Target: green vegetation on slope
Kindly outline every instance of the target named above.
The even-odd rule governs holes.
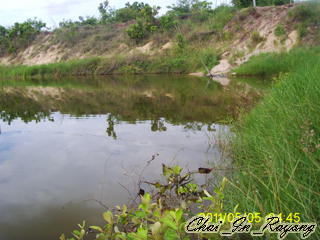
[[[159,19],[154,18],[156,10],[146,6],[141,10],[144,14],[142,19],[138,19],[137,24],[129,24],[123,25],[108,23],[98,26],[85,25],[79,22],[66,21],[60,24],[60,28],[54,29],[54,35],[41,33],[35,42],[30,59],[35,57],[41,51],[50,52],[56,50],[58,54],[65,52],[61,59],[57,58],[58,63],[30,67],[22,66],[21,56],[16,52],[9,57],[15,61],[16,66],[1,66],[2,77],[20,77],[56,75],[111,74],[159,73],[185,73],[205,70],[198,58],[202,59],[208,68],[215,66],[221,58],[219,50],[212,47],[213,34],[220,40],[230,40],[230,36],[224,32],[223,28],[230,20],[237,9],[223,5],[211,11],[210,4],[204,1],[201,5],[194,5],[187,7],[183,5],[174,7]],[[169,41],[173,42],[172,47],[153,54],[144,54],[134,49],[138,46],[142,46],[148,42],[153,42],[152,50],[158,49]],[[86,59],[78,60],[72,53],[87,55]],[[95,55],[103,55],[109,57],[91,57]],[[128,53],[133,47],[133,54]],[[8,35],[2,38],[8,40]]]
[[[320,47],[297,47],[292,49],[288,53],[287,51],[283,51],[279,53],[274,52],[266,53],[262,53],[259,55],[255,55],[250,58],[249,61],[243,64],[238,68],[233,71],[238,75],[261,75],[270,76],[279,74],[281,72],[291,72],[295,70],[299,66],[303,63],[308,61],[311,58],[316,58],[320,53]]]
[[[287,218],[291,212],[292,223],[295,212],[300,216],[300,222],[320,222],[320,173],[320,124],[319,115],[320,83],[319,79],[320,71],[319,55],[315,54],[319,49],[311,49],[308,55],[290,69],[292,73],[282,74],[278,78],[269,95],[264,98],[261,103],[252,110],[248,116],[244,114],[233,128],[235,134],[231,141],[231,147],[233,154],[234,163],[237,167],[238,171],[231,176],[233,186],[226,194],[231,205],[240,203],[240,207],[243,212],[258,212],[266,215],[270,213],[281,214]],[[313,239],[318,239],[320,235],[319,228],[317,230]],[[295,50],[290,53],[290,58],[294,59]],[[294,239],[294,235],[289,234],[288,239]],[[290,222],[290,218],[283,221]],[[274,66],[278,64],[273,62]]]
[[[221,57],[218,51],[211,48],[201,49],[200,51],[190,46],[178,46],[174,49],[164,51],[154,55],[150,55],[139,52],[126,56],[122,55],[114,56],[110,58],[101,58],[97,57],[93,58],[88,58],[80,60],[73,60],[66,62],[61,62],[30,66],[21,65],[15,66],[0,66],[1,77],[24,78],[42,76],[50,76],[83,75],[96,74],[100,75],[107,74],[125,74],[148,73],[185,73],[200,69],[204,71],[205,70],[199,59],[202,59],[208,67],[212,67],[216,65]]]

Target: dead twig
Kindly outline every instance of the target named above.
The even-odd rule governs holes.
[[[100,196],[100,202],[102,200],[102,196],[105,183],[106,179],[106,167],[107,163],[111,157],[115,152],[113,152],[108,158],[105,163],[104,168],[104,179],[102,185]]]

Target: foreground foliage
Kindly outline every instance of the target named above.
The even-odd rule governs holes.
[[[231,138],[231,148],[234,155],[234,163],[238,168],[238,173],[233,176],[231,189],[226,194],[230,200],[239,203],[243,211],[257,211],[263,213],[281,213],[286,216],[296,213],[301,214],[301,222],[316,222],[319,226],[320,218],[320,192],[320,174],[320,128],[319,113],[320,85],[319,76],[320,72],[318,55],[319,49],[310,49],[307,55],[297,62],[295,56],[302,56],[303,50],[294,50],[288,54],[284,54],[284,66],[288,63],[287,69],[290,73],[281,74],[275,79],[275,83],[269,95],[247,115],[243,114],[239,121],[234,127],[235,137]],[[319,227],[315,234],[314,239],[320,238]],[[277,58],[283,55],[272,54]],[[291,66],[290,62],[295,63]],[[273,55],[264,55],[270,57]]]
[[[115,239],[127,239],[131,240],[138,239],[190,239],[191,236],[185,232],[185,225],[187,220],[196,214],[191,212],[191,200],[190,196],[197,196],[198,188],[197,183],[192,184],[188,181],[192,173],[188,173],[183,176],[180,175],[182,170],[178,165],[170,167],[163,165],[163,174],[166,179],[165,184],[156,183],[155,187],[159,189],[159,193],[157,195],[162,197],[151,196],[148,192],[143,197],[143,191],[140,190],[141,204],[136,208],[132,208],[129,210],[127,206],[123,204],[123,208],[116,206],[118,210],[119,214],[115,216],[111,211],[104,212],[103,217],[107,223],[104,227],[96,226],[90,226],[88,233],[93,233],[98,234],[98,240]],[[227,181],[224,177],[220,188],[214,187],[214,195],[211,195],[207,190],[202,190],[203,196],[196,197],[199,208],[203,214],[214,213],[220,214],[223,210],[223,200],[224,198],[223,191]],[[162,199],[170,195],[172,190],[175,190],[180,204],[176,207],[166,207]],[[76,230],[72,233],[76,239],[82,239],[85,234],[85,221],[81,226],[79,223],[80,231]],[[212,234],[204,233],[200,233],[201,238],[219,239]],[[62,240],[66,239],[64,234],[59,238]],[[213,169],[205,169],[209,173]],[[182,192],[186,197],[182,199]]]

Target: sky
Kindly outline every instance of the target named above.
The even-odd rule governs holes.
[[[11,26],[16,22],[20,23],[26,21],[27,19],[37,17],[38,21],[40,19],[47,24],[47,27],[52,27],[59,26],[59,22],[63,20],[72,19],[73,21],[77,21],[79,16],[93,16],[99,17],[98,5],[105,0],[45,0],[47,1],[39,0],[0,0],[0,25],[7,27]],[[137,0],[139,2],[147,3],[151,6],[156,5],[161,7],[159,15],[165,14],[167,10],[166,6],[176,3],[176,0],[163,0],[159,1],[151,0]],[[129,1],[132,4],[135,0],[121,0],[119,1],[109,0],[109,5],[117,9],[125,7],[125,3]],[[214,6],[217,2],[218,5],[223,2],[229,1],[231,0],[213,0]]]

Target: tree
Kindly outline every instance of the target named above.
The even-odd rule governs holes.
[[[35,16],[33,20],[29,18],[28,20],[27,18],[27,22],[30,23],[30,24],[33,28],[37,30],[37,32],[40,32],[41,28],[46,27],[46,23],[45,23],[40,19],[41,20],[37,20],[37,16],[36,18]]]
[[[0,35],[2,35],[2,37],[5,37],[7,33],[8,35],[9,31],[4,27],[0,25]]]
[[[134,20],[138,18],[142,18],[143,16],[143,12],[142,14],[139,10],[128,7],[124,7],[126,8],[123,8],[116,10],[115,18],[116,22],[127,22],[131,20]]]
[[[105,1],[99,5],[98,9],[100,13],[101,17],[100,22],[101,24],[105,24],[107,22],[114,22],[115,20],[116,11],[114,7],[113,8],[109,6],[109,4],[108,0]]]
[[[128,3],[125,5],[128,6],[124,9],[130,9],[135,11],[142,15],[142,19],[138,18],[137,19],[137,24],[133,24],[130,29],[129,27],[126,31],[130,38],[139,39],[144,38],[146,31],[148,35],[148,33],[152,33],[156,30],[156,26],[154,24],[155,17],[158,13],[160,6],[154,6],[152,7],[148,4],[141,3],[135,2],[132,6]],[[142,7],[144,8],[140,10],[140,11],[138,10]],[[143,19],[145,23],[145,25],[143,25],[143,24]]]
[[[172,6],[167,6],[167,8],[171,9],[176,13],[179,15],[180,14],[184,14],[189,13],[191,12],[192,4],[192,0],[177,0],[176,4],[172,4]]]
[[[102,3],[100,3],[98,9],[101,15],[104,16],[102,15],[107,14],[107,9],[109,5],[109,4],[108,0],[106,0]]]

